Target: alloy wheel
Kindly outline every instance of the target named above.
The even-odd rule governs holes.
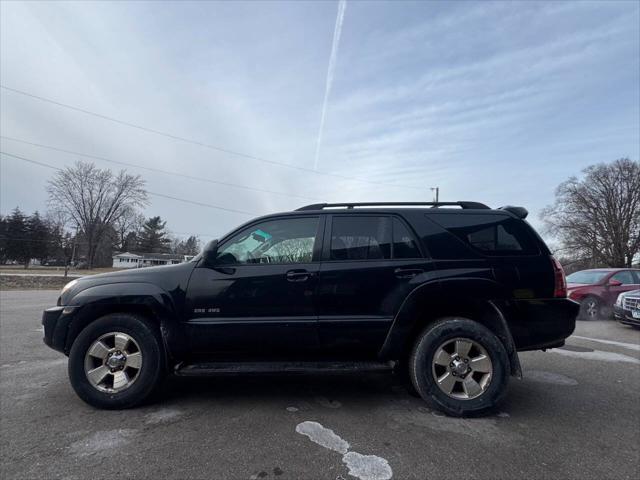
[[[493,366],[489,355],[484,347],[476,341],[468,338],[454,338],[446,341],[437,348],[432,361],[432,374],[440,390],[449,397],[461,400],[469,400],[478,397],[484,393],[490,384],[493,372]]]
[[[85,374],[91,385],[99,391],[110,393],[117,393],[130,387],[138,378],[142,365],[142,353],[136,341],[128,334],[121,332],[110,332],[100,337],[91,344],[85,356],[84,368]]]
[[[586,301],[585,308],[586,315],[590,318],[594,318],[598,316],[598,305],[597,301],[593,299],[590,299]]]

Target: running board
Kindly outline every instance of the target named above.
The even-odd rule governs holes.
[[[187,376],[191,377],[200,376],[235,375],[248,374],[332,374],[355,373],[387,373],[393,370],[394,362],[356,361],[321,361],[317,362],[306,361],[302,362],[212,362],[188,364],[181,363],[176,366],[174,373],[179,376]]]

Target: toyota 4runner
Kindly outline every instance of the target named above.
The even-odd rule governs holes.
[[[574,328],[579,305],[567,298],[564,271],[526,220],[527,212],[522,206],[492,209],[478,202],[420,203],[313,204],[291,212],[265,216],[246,223],[217,241],[212,241],[189,263],[116,272],[75,279],[64,287],[56,306],[43,312],[44,340],[48,346],[69,356],[68,371],[72,387],[85,402],[100,408],[128,408],[150,397],[166,373],[185,376],[237,374],[385,372],[397,369],[407,373],[416,391],[425,401],[451,415],[477,414],[492,407],[504,396],[509,376],[522,376],[517,352],[562,346]]]

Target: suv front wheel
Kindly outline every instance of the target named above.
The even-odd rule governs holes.
[[[488,328],[470,319],[459,317],[449,317],[442,319],[427,327],[418,338],[414,346],[409,362],[409,372],[413,385],[422,398],[436,408],[452,416],[459,416],[479,414],[494,407],[505,394],[509,375],[509,362],[506,350],[501,341]]]
[[[86,402],[98,408],[113,409],[129,408],[141,403],[151,395],[162,380],[164,369],[162,343],[156,328],[141,316],[125,313],[115,313],[104,316],[89,324],[78,336],[72,346],[69,357],[68,370],[71,383],[77,394]]]

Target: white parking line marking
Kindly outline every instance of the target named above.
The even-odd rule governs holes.
[[[355,452],[349,451],[350,444],[333,432],[333,430],[323,427],[320,423],[312,421],[306,421],[296,425],[296,432],[307,436],[311,441],[336,452],[343,454],[342,460],[349,469],[349,475],[353,476],[362,480],[388,480],[392,478],[393,474],[392,470],[387,460],[381,457],[374,455],[365,455]]]
[[[640,364],[640,360],[629,356],[612,352],[599,351],[587,352],[579,352],[561,349],[554,349],[550,352],[566,356],[586,359],[591,360],[595,360],[611,362],[623,362],[635,364]]]
[[[640,351],[640,345],[615,341],[586,337],[574,335],[570,338],[575,338],[585,340],[607,344],[614,345],[633,350]]]

